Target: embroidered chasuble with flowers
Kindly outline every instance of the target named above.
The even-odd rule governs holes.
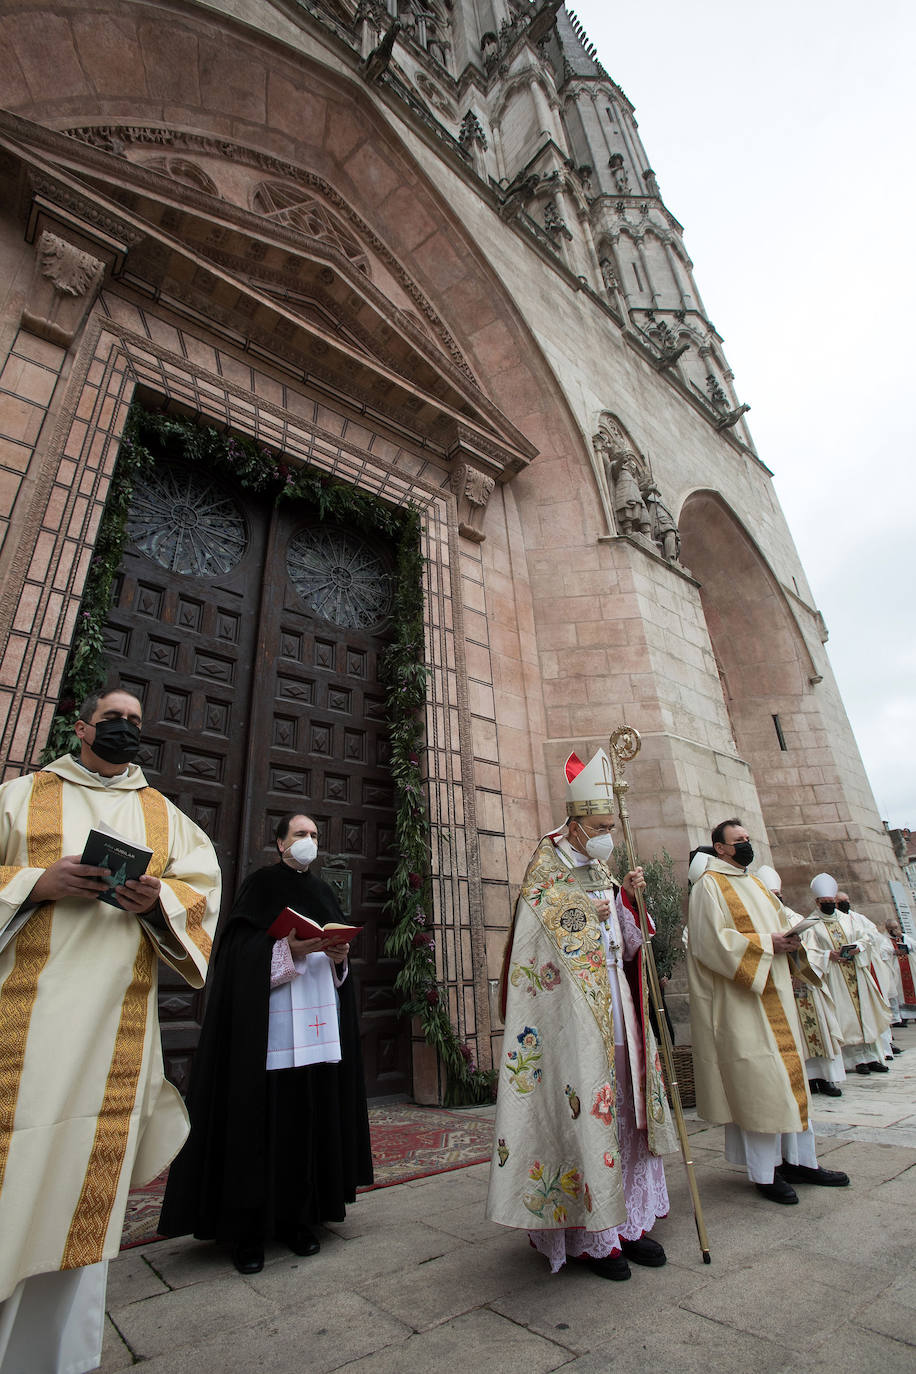
[[[562,860],[549,836],[541,842],[527,870],[518,901],[508,965],[507,1004],[487,1213],[492,1221],[532,1232],[580,1227],[592,1233],[622,1227],[627,1219],[618,1130],[613,1007],[605,947],[585,877]],[[635,1116],[647,1134],[649,1151],[657,1156],[676,1148],[657,1050],[648,1017],[646,983],[641,967],[644,954],[639,950],[634,990],[636,1034],[642,1037],[641,1053],[630,1055],[640,1066],[640,1077],[634,1084]],[[601,887],[613,886],[608,871],[601,866]]]
[[[0,1238],[0,1302],[23,1280],[36,1274],[91,1265],[117,1255],[128,1189],[155,1177],[176,1154],[187,1133],[187,1116],[177,1090],[164,1080],[157,1010],[157,955],[167,960],[193,988],[203,986],[219,904],[220,878],[213,847],[203,832],[151,786],[133,763],[122,776],[102,781],[67,755],[33,775],[12,780],[0,788]],[[67,898],[28,909],[28,896],[44,869],[65,855],[81,854],[90,828],[102,824],[154,851],[148,872],[161,880],[161,926],[95,899]]]

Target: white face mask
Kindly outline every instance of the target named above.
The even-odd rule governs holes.
[[[316,841],[311,835],[296,840],[288,848],[286,852],[299,868],[308,868],[317,856],[318,848]]]
[[[606,833],[588,837],[586,843],[586,852],[589,857],[605,864],[609,862],[615,846],[613,835]]]

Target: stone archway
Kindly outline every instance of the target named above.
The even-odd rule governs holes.
[[[679,517],[683,561],[700,583],[700,596],[737,748],[752,769],[774,861],[783,879],[783,889],[799,903],[805,903],[812,864],[848,872],[848,815],[842,783],[826,747],[828,727],[817,691],[820,676],[784,590],[747,531],[717,494],[704,490],[688,496]]]

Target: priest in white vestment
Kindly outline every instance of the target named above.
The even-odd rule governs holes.
[[[542,839],[525,875],[508,944],[504,971],[505,1027],[487,1211],[491,1220],[524,1230],[555,1273],[569,1259],[583,1259],[602,1279],[629,1279],[629,1262],[654,1267],[665,1264],[664,1248],[647,1234],[669,1207],[661,1155],[676,1148],[648,1006],[641,933],[634,915],[633,892],[645,884],[641,868],[629,872],[618,890],[607,867],[613,848],[614,817],[609,813],[610,759],[600,749],[585,768],[573,754],[566,763],[568,824]]]
[[[875,926],[859,913],[837,909],[838,884],[832,875],[823,873],[815,876],[810,885],[821,919],[810,933],[811,944],[826,960],[824,979],[833,999],[840,1025],[845,1067],[862,1075],[888,1072],[881,1038],[891,1025],[890,1007],[879,986],[872,964],[878,957]]]
[[[796,1203],[795,1182],[844,1187],[849,1181],[845,1174],[820,1168],[817,1163],[802,1039],[792,986],[792,975],[817,980],[802,951],[800,936],[789,933],[793,922],[787,909],[748,868],[755,855],[746,829],[737,817],[716,825],[710,838],[716,854],[692,889],[689,900],[687,965],[698,1115],[711,1123],[725,1124],[725,1158],[746,1167],[748,1176],[763,1196],[779,1203]],[[789,954],[796,956],[790,969]]]
[[[140,747],[141,703],[129,693],[115,689],[87,699],[75,728],[81,750],[0,787],[0,1294],[0,1374],[83,1374],[100,1362],[107,1261],[118,1253],[128,1190],[157,1176],[177,1152],[187,1132],[187,1116],[178,1092],[164,1079],[157,1009],[157,956],[167,960],[193,987],[203,986],[218,910],[221,880],[213,847],[205,833],[148,783],[134,760]],[[108,871],[79,862],[90,828],[102,826],[153,852],[145,876],[115,888],[121,907],[101,902]]]

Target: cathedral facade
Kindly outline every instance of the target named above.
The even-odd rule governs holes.
[[[665,203],[628,102],[571,13],[554,0],[17,0],[0,14],[0,478],[2,485],[0,722],[6,778],[34,766],[45,748],[79,631],[84,593],[117,492],[112,482],[131,405],[223,438],[225,462],[188,468],[163,446],[133,495],[104,638],[110,673],[144,698],[146,773],[215,837],[228,889],[269,851],[272,820],[293,806],[316,817],[338,891],[369,931],[361,971],[361,1009],[372,1091],[437,1096],[436,1059],[397,1011],[397,961],[385,953],[386,894],[399,838],[377,664],[391,632],[392,548],[307,504],[276,504],[244,482],[232,456],[256,444],[289,474],[303,466],[419,519],[427,697],[420,773],[430,826],[429,914],[441,1001],[469,1054],[486,1067],[500,1044],[494,989],[516,888],[538,837],[563,818],[563,763],[572,749],[586,757],[623,723],[640,731],[643,747],[630,769],[630,810],[642,857],[669,852],[680,866],[717,820],[739,814],[794,906],[807,910],[809,875],[832,870],[860,909],[883,920],[895,865],[825,651],[827,634],[772,487],[769,455],[757,455],[720,335],[706,315],[679,223]],[[200,1009],[177,987],[163,994],[164,1045],[181,1082]]]

